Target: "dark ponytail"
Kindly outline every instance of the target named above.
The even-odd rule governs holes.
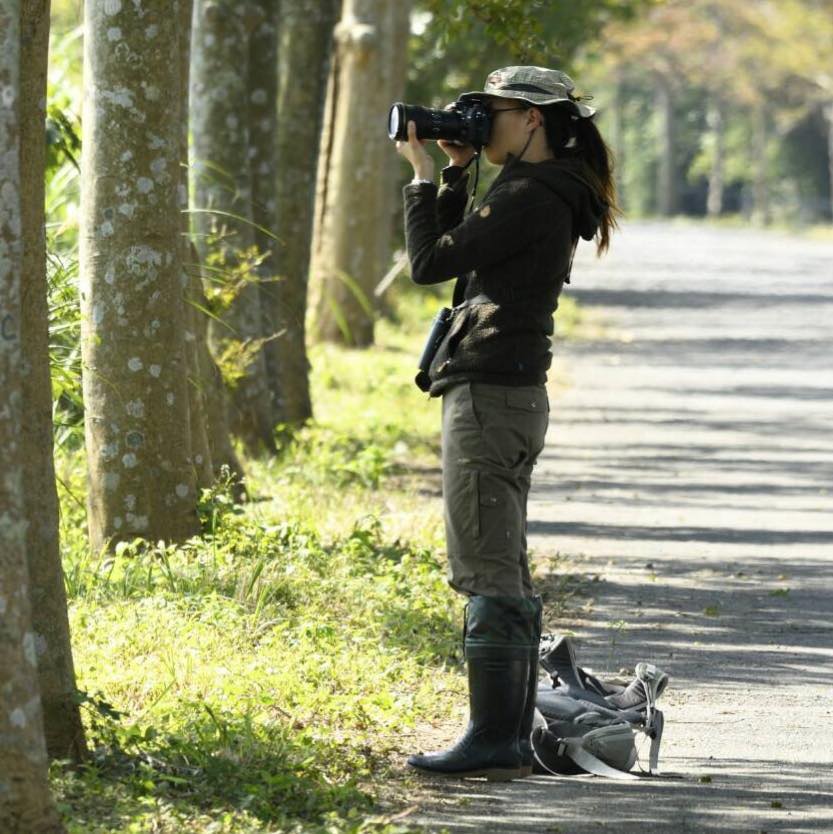
[[[556,157],[577,157],[585,163],[585,176],[599,198],[607,207],[596,235],[597,252],[599,256],[608,250],[612,230],[617,228],[616,216],[621,214],[616,198],[613,155],[596,126],[593,117],[574,118],[572,110],[562,104],[538,106],[544,118],[544,127],[548,145]]]

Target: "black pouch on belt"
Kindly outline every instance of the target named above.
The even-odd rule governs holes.
[[[448,332],[452,317],[452,310],[447,307],[442,307],[433,320],[430,332],[418,365],[419,370],[415,378],[416,386],[424,392],[429,391],[431,382],[428,373],[431,363],[440,345]]]

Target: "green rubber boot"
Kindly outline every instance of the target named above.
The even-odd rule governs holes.
[[[526,697],[519,730],[519,747],[521,758],[521,776],[533,775],[533,750],[531,742],[531,735],[539,678],[538,668],[539,662],[539,654],[538,650],[542,629],[543,604],[541,596],[536,596],[531,600],[535,607],[535,613],[533,638],[535,646],[530,652],[528,677],[526,687]]]
[[[464,643],[468,674],[470,713],[469,723],[463,735],[450,749],[436,753],[420,754],[409,757],[408,764],[422,772],[447,777],[485,777],[492,781],[507,781],[522,776],[519,740],[520,726],[527,700],[530,656],[534,638],[535,608],[533,601],[525,598],[472,596],[467,606]]]

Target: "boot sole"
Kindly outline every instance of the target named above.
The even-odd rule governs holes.
[[[520,778],[524,775],[521,768],[499,768],[475,769],[467,771],[449,772],[422,768],[412,765],[408,765],[413,769],[421,774],[451,779],[456,778],[469,778],[484,777],[489,781],[502,782]]]

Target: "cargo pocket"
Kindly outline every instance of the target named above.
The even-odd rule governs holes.
[[[474,535],[479,541],[479,547],[482,552],[502,551],[512,536],[507,523],[507,500],[504,486],[500,479],[488,472],[475,471],[474,489],[475,513]]]

